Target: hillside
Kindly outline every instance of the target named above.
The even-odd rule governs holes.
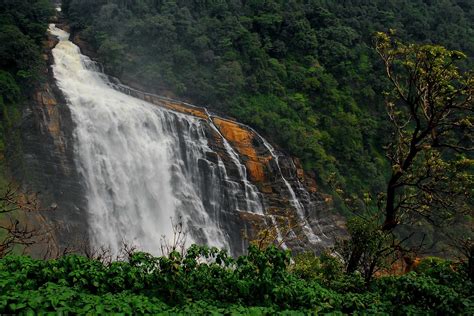
[[[83,1],[63,1],[63,9],[71,23],[73,33],[80,32],[80,36],[90,43],[108,72],[116,75],[129,84],[151,91],[187,99],[196,104],[205,105],[251,125],[291,154],[301,159],[306,170],[314,173],[326,190],[329,179],[335,179],[350,192],[379,192],[389,172],[382,149],[386,143],[388,134],[383,92],[388,89],[381,63],[373,48],[373,32],[395,29],[401,38],[406,41],[441,44],[450,49],[463,50],[470,58],[468,64],[472,65],[474,28],[473,5],[468,1],[408,1],[404,0],[386,1],[212,1]]]

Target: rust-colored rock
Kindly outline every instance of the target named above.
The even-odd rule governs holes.
[[[56,100],[51,94],[46,91],[47,92],[41,92],[42,104],[45,106],[53,106],[57,105],[57,101]]]
[[[271,186],[269,185],[264,185],[266,186],[262,186],[261,189],[260,189],[262,193],[270,194],[273,193],[273,190]]]
[[[256,224],[260,223],[261,224],[265,222],[265,216],[258,214],[250,212],[244,212],[240,211],[239,214],[240,218],[248,222]]]
[[[263,182],[265,179],[264,165],[261,163],[256,161],[250,160],[246,162],[246,167],[252,182]]]
[[[187,105],[183,103],[165,100],[161,99],[163,100],[159,100],[162,106],[175,111],[190,115],[204,119],[208,119],[208,115],[207,114],[203,108],[193,107]]]
[[[42,87],[37,90],[34,95],[34,99],[37,104],[42,106],[44,115],[43,120],[48,129],[49,133],[57,140],[61,139],[60,135],[61,131],[60,120],[60,116],[58,111],[56,107],[57,101],[55,97],[51,92],[51,88],[48,82],[42,85]],[[64,144],[57,143],[59,149],[64,153]]]
[[[255,150],[252,145],[252,140],[254,136],[250,130],[244,129],[241,125],[236,122],[224,119],[218,118],[213,118],[213,121],[216,125],[225,138],[234,145],[238,145],[237,149],[241,155],[257,159],[257,154]]]
[[[56,37],[49,36],[47,41],[46,41],[45,45],[48,50],[50,50],[54,48],[58,42],[58,39],[54,38]],[[44,55],[48,56],[48,54],[46,54]]]
[[[265,216],[249,212],[239,212],[239,217],[242,222],[246,223],[244,232],[242,230],[242,236],[245,240],[250,241],[257,239],[260,232],[266,225],[266,220]]]
[[[268,153],[264,156],[258,154],[253,144],[253,140],[256,136],[253,131],[236,122],[225,119],[214,117],[213,121],[222,134],[231,144],[244,159],[250,178],[253,182],[261,183],[266,181],[265,170],[265,166],[272,158]]]
[[[155,95],[150,94],[146,93],[126,87],[122,87],[128,94],[134,97],[141,99],[145,101],[168,109],[185,114],[197,117],[203,119],[207,120],[209,118],[204,108],[196,107],[188,105],[183,102],[176,101]]]
[[[314,193],[318,192],[318,188],[316,182],[312,179],[306,182],[307,186],[309,192]]]

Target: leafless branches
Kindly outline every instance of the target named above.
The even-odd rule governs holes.
[[[168,256],[174,252],[178,252],[182,257],[185,255],[187,238],[188,233],[184,225],[182,217],[179,217],[177,222],[171,219],[173,234],[172,238],[168,239],[164,234],[161,238],[161,244],[160,246],[162,256]]]
[[[36,216],[37,220],[41,217],[38,212],[47,210],[40,208],[37,196],[36,194],[26,194],[20,191],[18,187],[14,186],[13,184],[9,184],[5,190],[0,196],[0,257],[7,255],[16,250],[24,253],[28,249],[36,244],[41,243],[47,245],[47,251],[50,251],[51,245],[53,228],[47,225],[32,224],[31,216]]]

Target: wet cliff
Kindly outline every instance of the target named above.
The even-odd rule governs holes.
[[[236,235],[234,240],[238,240],[244,236],[252,240],[266,238],[260,234],[264,230],[269,229],[270,239],[277,241],[281,237],[281,244],[297,251],[304,250],[312,250],[319,251],[333,244],[335,238],[340,237],[345,234],[343,218],[335,213],[332,207],[332,198],[320,191],[314,178],[307,175],[297,159],[289,156],[275,149],[260,135],[250,127],[230,119],[212,114],[205,108],[137,90],[121,83],[118,79],[111,78],[113,88],[136,98],[141,99],[158,106],[199,118],[205,125],[207,141],[212,151],[208,153],[207,159],[217,163],[219,158],[224,164],[231,181],[239,182],[239,162],[245,166],[247,179],[257,188],[263,199],[264,214],[256,214],[250,210],[245,210],[245,206],[237,210],[229,210],[226,220],[226,229]],[[229,153],[224,142],[231,146],[238,156],[238,163]],[[245,195],[238,199],[245,200]]]
[[[46,255],[55,256],[67,249],[83,249],[87,242],[87,223],[84,214],[85,201],[83,187],[75,165],[72,139],[72,133],[74,126],[68,106],[54,79],[51,69],[53,62],[51,51],[57,43],[57,39],[50,35],[44,42],[43,57],[47,63],[43,71],[43,81],[36,85],[28,101],[23,105],[21,124],[17,127],[21,135],[19,156],[9,155],[8,159],[11,172],[16,181],[21,184],[22,191],[26,194],[35,195],[35,199],[39,204],[40,212],[29,213],[28,220],[30,226],[40,226],[47,231],[47,235],[31,253],[40,256]]]

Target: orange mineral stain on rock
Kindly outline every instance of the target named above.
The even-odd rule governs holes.
[[[246,166],[250,176],[251,180],[255,182],[261,182],[265,180],[265,177],[264,166],[262,163],[250,160],[246,162]]]
[[[52,91],[52,89],[49,83],[46,83],[39,86],[34,94],[34,100],[40,111],[45,126],[52,137],[58,151],[60,153],[65,156],[66,149],[63,140],[61,123],[60,114],[57,107],[58,103]],[[64,171],[68,169],[64,167]]]
[[[262,186],[260,189],[261,192],[264,193],[269,194],[273,193],[273,190],[271,186],[269,185],[264,185],[266,186]]]
[[[213,118],[213,121],[225,138],[234,145],[236,145],[238,150],[241,155],[253,158],[257,158],[257,154],[252,144],[252,140],[255,135],[250,130],[244,129],[241,125],[236,122],[219,118]]]
[[[42,104],[45,106],[53,106],[57,105],[57,102],[54,97],[50,95],[50,94],[46,92],[42,92],[41,95]]]
[[[270,155],[262,156],[258,154],[252,142],[256,136],[253,131],[236,122],[220,118],[214,117],[213,121],[222,134],[231,144],[244,159],[250,179],[254,182],[262,183],[266,180],[265,173],[265,165],[272,159]]]
[[[37,104],[41,106],[46,110],[47,115],[48,116],[44,118],[48,128],[53,136],[59,136],[60,129],[59,124],[59,116],[56,108],[57,102],[55,98],[51,94],[49,91],[50,88],[48,84],[45,84],[41,90],[35,93],[35,100]]]
[[[196,107],[187,106],[187,105],[183,103],[170,101],[166,100],[160,100],[162,106],[175,111],[190,115],[204,119],[208,120],[208,116],[204,109]]]
[[[133,97],[141,99],[145,101],[153,104],[159,106],[178,112],[185,114],[194,116],[203,119],[207,120],[208,116],[204,108],[190,106],[182,102],[176,101],[155,95],[145,93],[132,89],[125,88],[129,95],[133,96]]]

